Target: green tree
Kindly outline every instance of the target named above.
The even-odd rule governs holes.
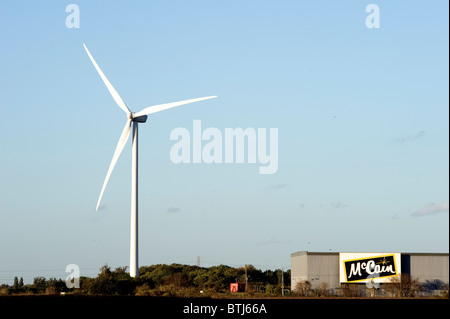
[[[45,278],[46,277],[35,277],[33,283],[33,287],[37,293],[44,292],[47,287],[47,282]]]
[[[15,279],[14,280],[12,288],[15,290],[18,290],[19,286],[18,278],[17,276],[13,278]]]
[[[205,268],[199,268],[189,273],[188,277],[193,286],[195,286],[197,288],[204,288],[208,279],[208,270]]]
[[[122,267],[116,268],[113,272],[111,269],[106,263],[105,265],[101,267],[99,275],[96,278],[84,280],[85,288],[88,294],[101,295],[129,295],[133,294],[138,282],[137,280],[133,280],[126,271],[127,267]]]

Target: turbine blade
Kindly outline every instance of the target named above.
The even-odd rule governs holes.
[[[131,122],[132,122],[129,118],[120,137],[117,145],[111,162],[100,194],[97,204],[96,209],[97,212],[105,189],[110,177],[116,163],[127,141],[131,131]]]
[[[151,114],[165,110],[179,106],[196,102],[209,99],[215,98],[218,96],[208,96],[210,97],[205,97],[187,100],[182,101],[163,104],[151,106],[146,108],[141,111],[134,114],[134,117],[137,117]]]
[[[83,45],[91,61],[102,79],[113,98],[117,104],[123,111],[127,113],[131,113],[127,106],[118,93],[109,81],[96,62],[93,57],[84,43],[83,44]]]

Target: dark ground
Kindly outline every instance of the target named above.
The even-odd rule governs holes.
[[[180,298],[166,297],[81,296],[73,295],[57,296],[35,295],[0,296],[0,308],[3,314],[9,313],[20,318],[35,316],[65,318],[69,317],[84,318],[131,318],[135,316],[141,318],[289,318],[359,318],[363,319],[370,318],[385,319],[397,315],[404,319],[406,314],[415,319],[423,314],[427,317],[439,317],[443,316],[442,310],[448,311],[449,299],[356,299],[334,298],[313,299],[309,298],[247,299]],[[187,311],[202,312],[204,313],[186,313]],[[214,307],[216,313],[211,313]]]

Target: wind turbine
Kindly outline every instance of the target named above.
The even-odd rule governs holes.
[[[90,59],[113,98],[117,104],[127,115],[127,120],[117,145],[99,196],[96,208],[97,212],[107,184],[116,163],[129,137],[132,128],[133,132],[132,141],[132,167],[131,198],[131,223],[130,246],[130,277],[138,277],[138,124],[146,122],[148,115],[186,104],[192,103],[217,97],[218,96],[212,96],[193,99],[151,106],[144,109],[136,113],[132,113],[109,81],[96,62],[84,43],[82,43]]]

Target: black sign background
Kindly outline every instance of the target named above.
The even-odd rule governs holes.
[[[346,273],[346,278],[347,282],[350,282],[364,280],[371,276],[371,278],[379,278],[392,276],[397,274],[397,271],[395,262],[394,255],[386,255],[384,256],[371,257],[360,259],[354,260],[344,261],[344,265]],[[367,263],[373,260],[375,263],[375,265],[379,265],[381,268],[386,267],[392,266],[392,270],[396,273],[394,275],[391,271],[376,273],[372,274],[367,273],[367,269],[363,269],[361,266],[365,262],[367,268]],[[352,264],[355,264],[354,269],[358,269],[357,265],[359,262],[360,266],[359,267],[361,275],[360,276],[358,271],[358,273],[352,273],[350,280],[349,277],[350,273]]]

